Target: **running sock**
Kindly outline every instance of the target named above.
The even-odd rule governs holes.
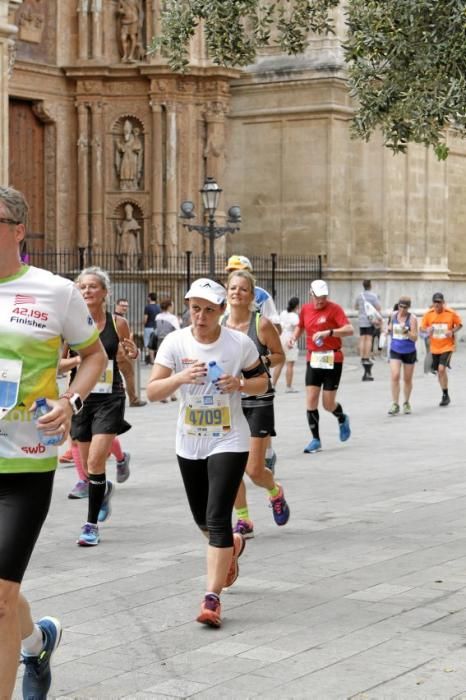
[[[98,514],[101,508],[106,490],[106,473],[101,474],[91,474],[89,477],[89,490],[88,523],[97,525],[98,521]]]
[[[114,456],[117,461],[120,462],[124,460],[124,453],[121,447],[121,443],[117,437],[115,437],[112,442],[111,448],[111,452]]]
[[[270,459],[273,457],[274,451],[272,447],[268,447],[266,450],[265,457],[266,459]]]
[[[22,653],[27,656],[38,656],[42,650],[44,643],[43,635],[40,629],[37,624],[34,624],[33,632],[29,636],[22,640],[21,645]]]
[[[209,591],[205,593],[206,598],[208,596],[216,598],[219,602],[220,600],[220,596],[218,594]]]
[[[275,484],[274,488],[270,490],[268,490],[269,497],[271,498],[275,498],[279,495],[280,491],[280,487],[276,484]]]
[[[249,511],[247,506],[243,508],[235,508],[236,515],[239,520],[242,520],[249,521]]]
[[[82,465],[80,453],[79,448],[77,444],[72,444],[71,450],[76,470],[79,480],[83,481],[87,481],[88,477],[84,470]]]
[[[340,424],[344,423],[346,417],[343,411],[341,404],[338,403],[336,408],[333,412],[333,415],[338,419],[338,423]]]
[[[313,438],[320,440],[319,425],[319,413],[318,408],[314,410],[307,410],[307,418],[310,429],[312,433]]]

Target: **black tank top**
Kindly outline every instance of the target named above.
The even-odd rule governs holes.
[[[124,387],[117,360],[117,355],[119,344],[119,337],[116,328],[116,323],[111,313],[106,312],[106,322],[104,327],[100,334],[100,339],[109,359],[113,361],[113,375],[112,394],[124,394]]]

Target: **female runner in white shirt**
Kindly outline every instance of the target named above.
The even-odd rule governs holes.
[[[225,311],[226,291],[223,286],[211,280],[203,278],[194,281],[185,298],[189,300],[192,325],[169,334],[159,348],[147,390],[149,401],[159,401],[171,395],[179,389],[181,396],[176,438],[176,453],[188,500],[195,522],[208,538],[207,563],[207,590],[197,621],[216,627],[221,625],[220,594],[223,588],[232,584],[238,575],[238,558],[244,547],[243,537],[237,532],[233,537],[231,517],[236,495],[243,476],[248,457],[250,431],[241,407],[241,392],[253,395],[261,394],[266,390],[268,378],[254,343],[246,335],[219,325],[220,318]],[[209,361],[216,361],[224,373],[217,382],[210,382],[207,375]]]

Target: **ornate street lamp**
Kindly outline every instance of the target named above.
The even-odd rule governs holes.
[[[183,226],[190,231],[196,231],[209,240],[209,277],[215,278],[215,252],[214,243],[216,239],[228,233],[234,233],[240,229],[241,217],[240,207],[237,205],[232,205],[228,211],[228,220],[229,226],[217,226],[215,216],[222,190],[213,177],[207,177],[200,192],[202,196],[204,209],[204,213],[207,217],[207,225],[197,225],[189,223],[183,223]],[[195,218],[194,209],[195,207],[193,202],[188,200],[181,203],[180,210],[181,208],[180,218],[184,220],[189,220]]]

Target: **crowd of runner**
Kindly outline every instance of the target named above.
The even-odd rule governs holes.
[[[0,188],[0,363],[0,419],[2,423],[0,454],[0,697],[11,698],[20,658],[24,665],[23,698],[45,700],[51,685],[51,658],[61,640],[61,622],[50,616],[33,623],[28,603],[19,589],[49,507],[57,461],[57,446],[71,436],[71,448],[78,476],[69,498],[87,499],[87,514],[77,539],[78,546],[95,547],[102,541],[99,525],[109,519],[115,484],[105,476],[108,454],[116,454],[116,481],[123,484],[129,477],[129,455],[122,450],[118,437],[132,427],[125,419],[125,387],[118,363],[137,358],[139,351],[123,315],[109,311],[111,283],[107,273],[98,267],[85,268],[74,283],[21,262],[19,250],[26,231],[27,205],[22,194],[11,188]],[[235,582],[246,540],[254,536],[244,475],[265,491],[275,525],[286,526],[292,514],[281,483],[275,477],[276,454],[270,441],[275,435],[275,385],[286,362],[286,392],[294,392],[293,373],[299,337],[306,334],[306,418],[312,438],[303,451],[311,455],[322,450],[319,405],[335,416],[339,439],[345,443],[351,436],[350,418],[337,398],[344,362],[342,341],[353,334],[353,326],[342,307],[330,300],[326,281],[312,280],[309,301],[299,309],[299,298],[291,298],[286,311],[279,315],[269,293],[256,286],[249,258],[232,255],[227,266],[228,278],[225,283],[203,277],[194,281],[185,296],[191,324],[168,333],[155,353],[146,392],[150,403],[179,397],[177,422],[173,429],[178,465],[194,522],[206,539],[206,588],[196,621],[216,628],[222,624],[221,593]],[[365,381],[372,381],[372,341],[380,331],[389,334],[392,402],[389,415],[409,414],[418,335],[428,344],[430,370],[437,374],[442,393],[440,407],[450,404],[447,373],[462,320],[438,291],[419,324],[411,308],[411,298],[401,295],[382,330],[381,306],[367,279],[356,302],[360,332],[359,348]],[[69,372],[68,390],[58,395],[57,370]],[[31,415],[41,398],[46,398],[48,413],[32,420]],[[403,368],[403,404],[399,399]],[[171,299],[164,312],[172,313]]]

